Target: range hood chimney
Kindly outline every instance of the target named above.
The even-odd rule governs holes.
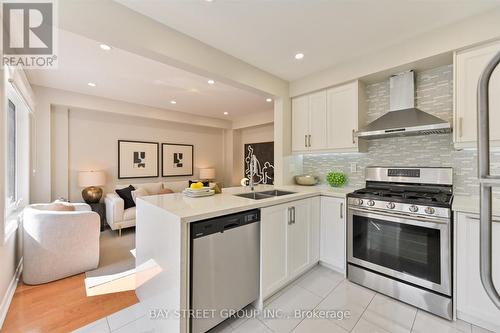
[[[390,76],[390,111],[369,124],[367,126],[356,133],[357,137],[365,139],[374,139],[388,137],[451,133],[451,127],[450,123],[432,115],[415,108],[415,83],[413,70]]]

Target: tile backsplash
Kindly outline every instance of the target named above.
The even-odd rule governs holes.
[[[351,154],[316,154],[303,156],[303,171],[320,177],[323,184],[327,172],[334,170],[344,171],[348,176],[350,186],[364,186],[364,169],[368,166],[404,166],[453,167],[455,194],[462,195],[479,195],[479,189],[477,179],[477,152],[473,150],[456,151],[453,147],[452,134],[386,138],[368,141],[368,152]],[[416,104],[417,108],[451,122],[453,115],[453,69],[452,64],[421,72],[416,73]],[[371,122],[389,110],[389,80],[366,85],[368,107],[367,122]],[[500,152],[495,152],[491,154],[492,168],[492,173],[500,174]],[[357,167],[357,172],[351,172],[351,167],[354,162]],[[496,192],[497,197],[500,193]]]

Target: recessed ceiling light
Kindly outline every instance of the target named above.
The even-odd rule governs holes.
[[[170,102],[171,104],[175,104],[178,103],[174,100],[171,100]]]
[[[226,115],[230,114],[227,112],[222,113],[225,115]]]
[[[215,80],[211,79],[210,79],[206,82],[209,82],[207,83],[211,85],[215,84]]]
[[[302,53],[298,53],[295,55],[295,59],[299,60],[304,58],[304,54]]]
[[[213,2],[215,0],[204,0],[207,2]]]
[[[92,87],[96,87],[96,84],[92,82],[88,82],[88,86]]]
[[[103,50],[107,51],[111,50],[111,46],[110,46],[106,44],[100,44],[100,48]]]
[[[268,98],[267,97],[266,102],[272,102],[273,101],[272,98]]]

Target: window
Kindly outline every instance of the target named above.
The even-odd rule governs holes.
[[[7,162],[6,169],[7,167],[6,189],[7,207],[8,211],[12,210],[17,200],[16,172],[16,166],[17,162],[16,157],[17,153],[16,151],[17,133],[16,110],[15,104],[10,100],[8,100],[7,117]]]
[[[30,154],[30,113],[27,105],[11,84],[7,82],[6,86],[5,125],[6,140],[5,145],[5,195],[6,207],[5,211],[6,223],[4,227],[4,231],[11,230],[17,221],[18,215],[24,207],[29,202]]]

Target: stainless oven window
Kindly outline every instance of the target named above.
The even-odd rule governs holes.
[[[354,215],[352,227],[353,257],[368,262],[441,285],[441,260],[440,251],[441,245],[439,229],[428,228],[414,225],[392,222],[370,217]]]

